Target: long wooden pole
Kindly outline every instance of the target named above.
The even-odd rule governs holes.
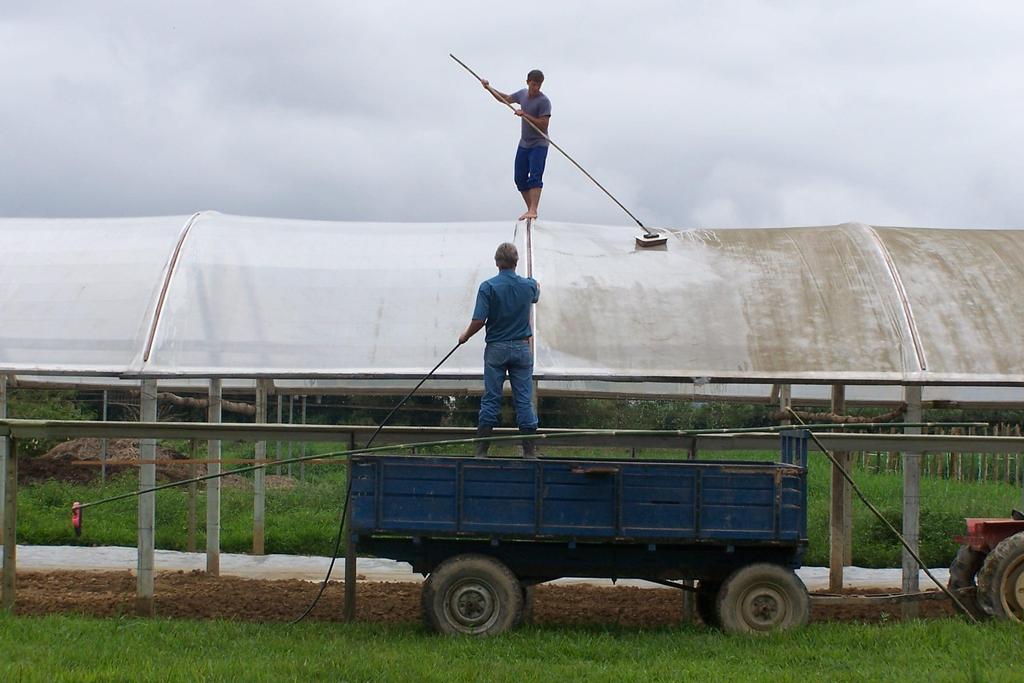
[[[587,171],[563,149],[558,145],[543,131],[530,120],[523,118],[527,123],[553,147],[557,150],[622,209],[644,231],[646,236],[654,235],[645,225]],[[465,69],[482,84],[483,79],[478,75],[466,64],[450,53],[450,57]],[[514,107],[504,100],[500,100],[510,109],[515,111]],[[494,94],[500,94],[488,85],[487,89]]]

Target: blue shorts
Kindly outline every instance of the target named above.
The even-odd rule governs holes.
[[[519,191],[524,192],[530,189],[543,187],[542,177],[545,167],[548,145],[540,145],[530,148],[518,147],[515,159],[515,171],[514,175],[515,183]]]

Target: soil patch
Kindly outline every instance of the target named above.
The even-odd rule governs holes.
[[[292,620],[306,609],[319,587],[316,583],[294,580],[258,580],[229,577],[212,577],[198,571],[157,574],[155,590],[155,611],[161,617],[279,622]],[[542,625],[573,626],[616,625],[628,628],[647,629],[677,625],[682,621],[682,593],[676,590],[576,585],[539,585],[534,591],[533,622]],[[72,613],[106,617],[135,614],[135,577],[129,572],[59,572],[30,572],[19,574],[15,613],[25,615]],[[360,582],[357,587],[357,618],[361,621],[384,623],[420,622],[420,584]],[[899,605],[816,606],[812,610],[812,622],[835,621],[879,622],[899,619]],[[341,621],[344,583],[332,582],[309,618],[325,621]],[[920,618],[948,617],[954,613],[948,602],[928,601],[920,603]]]
[[[102,448],[101,440],[94,438],[78,438],[60,444],[44,454],[19,460],[19,482],[24,483],[53,480],[77,483],[88,483],[101,477],[100,459]],[[107,475],[137,469],[139,459],[139,441],[135,439],[107,439]],[[172,449],[156,445],[156,461],[171,460],[179,462],[157,464],[157,475],[163,479],[182,479],[191,476],[192,468],[187,462],[187,456]],[[194,465],[196,476],[205,474],[205,465]]]

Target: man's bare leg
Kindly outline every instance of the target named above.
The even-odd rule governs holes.
[[[527,205],[527,212],[520,216],[519,220],[532,219],[536,219],[538,215],[538,209],[541,192],[541,188],[530,188],[529,190],[522,192],[523,197]]]

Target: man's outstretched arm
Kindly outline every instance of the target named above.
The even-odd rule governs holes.
[[[485,326],[485,320],[473,319],[459,338],[459,344],[464,344],[481,329]]]
[[[481,83],[483,86],[494,98],[500,102],[511,105],[513,102],[510,95],[502,93],[491,87],[486,79],[481,79]]]

